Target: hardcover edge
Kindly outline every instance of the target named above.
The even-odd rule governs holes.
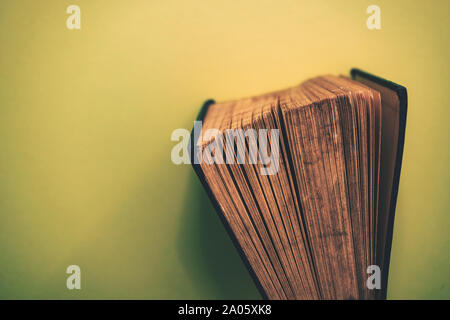
[[[399,99],[399,107],[400,111],[399,120],[399,132],[397,152],[396,163],[394,171],[393,183],[392,190],[390,207],[389,211],[388,226],[386,237],[385,257],[382,274],[382,290],[379,298],[386,300],[387,296],[387,291],[389,271],[393,232],[396,206],[400,179],[403,154],[406,128],[407,106],[407,91],[405,87],[388,80],[376,76],[356,68],[352,68],[350,73],[353,80],[357,76],[365,78],[382,86],[393,90],[397,95]]]
[[[192,166],[209,198],[221,221],[227,232],[246,267],[261,296],[263,300],[268,300],[267,294],[265,292],[261,284],[248,260],[243,251],[235,235],[231,229],[219,204],[208,185],[207,185],[205,177],[201,169],[199,164],[194,164],[194,154],[195,146],[194,127],[191,132],[190,139],[190,144],[189,148],[190,152],[190,158]],[[216,102],[212,99],[207,99],[204,103],[198,114],[196,121],[203,121],[210,106]]]

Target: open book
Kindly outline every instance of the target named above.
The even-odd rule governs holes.
[[[273,299],[385,299],[386,294],[393,223],[399,180],[404,140],[407,102],[406,88],[353,68],[350,77],[323,76],[310,79],[295,87],[254,97],[222,103],[206,102],[195,124],[191,137],[191,161],[242,258],[264,298]]]

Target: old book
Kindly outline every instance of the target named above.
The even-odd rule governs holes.
[[[386,295],[394,215],[399,182],[405,130],[407,101],[406,88],[357,69],[352,69],[351,78],[343,76],[321,76],[306,81],[295,87],[241,100],[217,103],[211,100],[206,102],[194,127],[191,137],[191,161],[208,194],[263,297],[270,299],[384,299]]]

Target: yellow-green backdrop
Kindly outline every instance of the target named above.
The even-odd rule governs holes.
[[[190,167],[174,165],[170,159],[172,131],[177,128],[190,128],[203,101],[207,98],[222,100],[262,93],[296,84],[309,77],[324,74],[347,74],[351,67],[358,67],[402,84],[408,88],[409,106],[404,159],[395,225],[388,295],[391,299],[428,298],[450,298],[449,140],[449,1],[222,1],[148,1],[84,0],[32,1],[0,0],[0,298],[95,298],[191,298],[259,298],[258,293]],[[66,287],[66,267],[73,264],[81,266],[82,289],[69,291]],[[66,29],[67,8],[71,3],[81,7],[81,30]],[[368,30],[366,8],[373,3],[381,7],[381,30]]]

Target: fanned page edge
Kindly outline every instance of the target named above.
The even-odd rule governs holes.
[[[268,300],[268,297],[265,291],[248,259],[244,253],[236,237],[227,221],[223,212],[216,198],[212,192],[206,181],[206,179],[200,167],[200,164],[196,164],[194,160],[194,155],[196,143],[196,138],[194,134],[194,127],[191,132],[190,139],[190,145],[188,149],[190,150],[190,158],[191,164],[210,200],[229,236],[234,246],[238,252],[259,292],[263,300]],[[203,121],[206,115],[209,108],[212,104],[215,104],[215,100],[211,99],[207,99],[204,103],[199,112],[197,116],[196,121]]]

